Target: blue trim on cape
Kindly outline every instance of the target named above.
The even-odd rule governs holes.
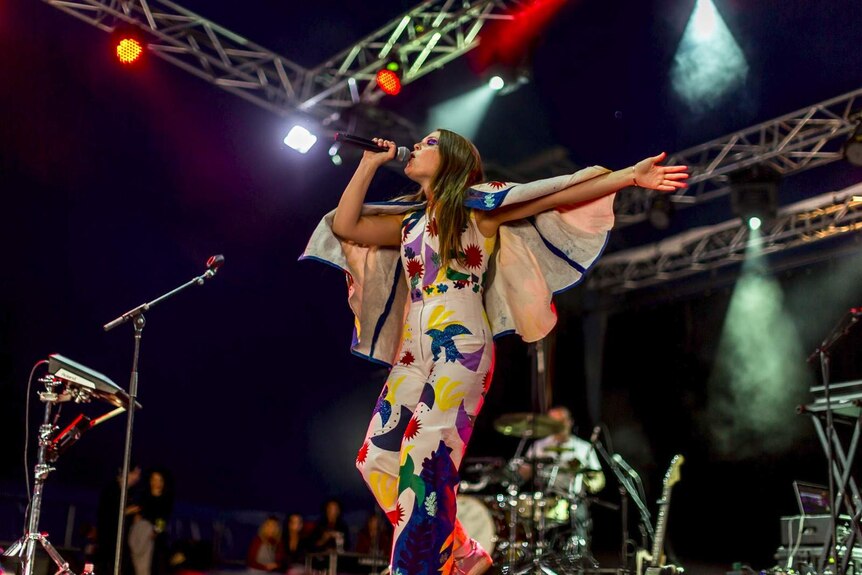
[[[561,250],[546,239],[536,225],[536,220],[535,216],[530,216],[528,220],[535,230],[547,248],[555,255],[567,263],[582,274],[586,273],[586,269],[582,266],[570,258]]]
[[[594,259],[592,264],[587,268],[586,267],[584,271],[579,279],[571,284],[553,292],[553,295],[556,295],[574,287],[580,284],[585,278],[587,273],[596,263],[601,257],[609,242],[610,232],[606,233],[605,241],[602,247]]]
[[[349,273],[345,269],[331,261],[315,256],[301,254],[297,261],[301,261],[308,260],[316,261],[322,263],[339,270],[345,273]]]
[[[389,296],[382,312],[378,319],[372,339],[369,354],[373,356],[377,341],[380,333],[391,310],[392,306],[397,290],[398,283],[404,279],[401,277],[402,266],[400,258],[398,258],[394,274],[395,282],[391,287]]]

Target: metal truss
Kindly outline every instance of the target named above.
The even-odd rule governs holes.
[[[862,88],[853,92],[837,97],[669,156],[667,163],[688,165],[692,168],[688,188],[673,193],[670,198],[677,209],[702,203],[730,193],[729,174],[759,164],[768,166],[778,174],[787,175],[830,163],[842,158],[841,145],[854,130],[862,117]],[[646,220],[654,192],[638,188],[629,188],[618,194],[615,209],[619,227]]]
[[[322,104],[334,108],[351,106],[361,101],[376,101],[383,93],[376,87],[375,76],[377,71],[389,61],[397,61],[403,71],[402,84],[407,84],[442,66],[478,46],[478,34],[487,20],[509,18],[505,13],[520,2],[501,0],[429,0],[397,18],[313,70],[304,90],[300,109]]]
[[[142,29],[148,36],[149,52],[191,73],[274,113],[284,115],[300,110],[336,127],[345,122],[341,112],[362,103],[375,103],[382,94],[375,82],[375,72],[392,58],[400,60],[405,70],[402,83],[408,83],[462,55],[478,45],[477,35],[486,21],[493,18],[506,18],[504,10],[520,3],[510,0],[429,0],[421,4],[318,67],[309,70],[167,0],[43,0],[49,4],[107,32],[124,23]],[[390,114],[390,121],[410,130],[411,124]]]
[[[748,227],[737,220],[703,228],[694,229],[651,245],[611,254],[602,258],[590,273],[587,287],[593,289],[619,293],[689,276],[742,261],[750,241]],[[825,194],[783,208],[776,219],[761,230],[760,253],[767,254],[782,251],[862,230],[862,183],[837,194]]]

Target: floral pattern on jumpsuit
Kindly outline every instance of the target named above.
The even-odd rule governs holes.
[[[496,239],[481,236],[472,210],[467,227],[461,236],[461,259],[442,266],[436,220],[425,210],[413,210],[402,217],[401,261],[409,288],[409,302],[396,363],[392,368],[375,407],[366,437],[357,456],[357,467],[395,528],[391,565],[395,575],[451,574],[454,550],[468,538],[456,518],[456,492],[459,481],[458,470],[492,376],[494,356],[493,335],[484,310],[482,298],[489,258],[494,250]]]

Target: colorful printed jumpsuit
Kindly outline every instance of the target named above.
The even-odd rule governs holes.
[[[357,457],[357,467],[395,528],[391,563],[393,575],[447,575],[452,572],[453,552],[468,539],[456,517],[456,494],[459,481],[458,471],[477,416],[492,378],[494,347],[491,329],[484,311],[482,297],[487,267],[497,239],[482,237],[471,211],[468,225],[461,237],[463,260],[441,268],[436,221],[421,210],[407,213],[402,220],[401,260],[409,284],[410,302],[396,363],[392,368],[375,407],[365,439]]]

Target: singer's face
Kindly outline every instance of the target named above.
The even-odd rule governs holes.
[[[416,143],[405,168],[404,172],[409,178],[418,183],[425,189],[426,193],[430,193],[430,183],[439,168],[440,162],[440,158],[438,146],[438,142],[440,135],[439,131],[434,131],[427,136],[420,142]]]

